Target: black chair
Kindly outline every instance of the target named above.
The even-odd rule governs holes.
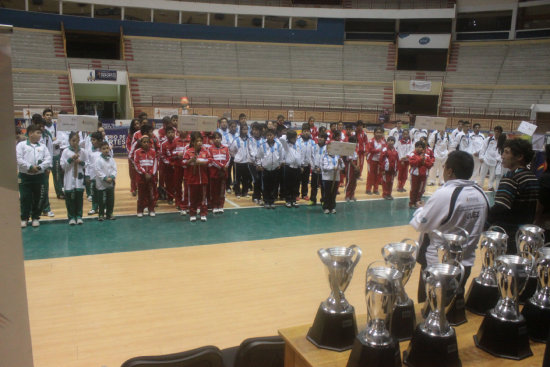
[[[121,367],[224,367],[221,351],[216,346],[206,346],[203,347],[183,352],[171,354],[155,356],[144,356],[132,358],[123,363]]]
[[[224,349],[222,353],[225,367],[284,367],[284,350],[285,344],[282,338],[278,336],[272,336],[270,337],[264,337],[250,338],[243,341],[240,346]]]

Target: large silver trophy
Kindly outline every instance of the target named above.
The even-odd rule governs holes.
[[[330,296],[324,301],[320,305],[313,324],[308,333],[307,339],[318,347],[338,351],[343,351],[351,348],[357,333],[357,326],[355,316],[354,309],[345,298],[344,293],[348,286],[352,278],[354,269],[361,258],[362,252],[358,246],[354,245],[348,247],[336,247],[318,250],[318,255],[325,266],[331,291]]]
[[[396,298],[398,293],[402,287],[402,273],[396,269],[386,266],[381,262],[374,262],[369,265],[366,276],[367,327],[356,338],[346,367],[396,367],[401,366],[399,343],[390,334],[389,328]]]
[[[497,279],[500,295],[497,305],[487,313],[474,339],[476,346],[493,355],[499,357],[519,360],[532,355],[530,347],[525,318],[520,314],[518,298],[526,285],[534,260],[515,255],[504,255],[496,258]]]
[[[535,258],[536,263],[535,268],[537,276],[537,289],[535,293],[525,304],[522,310],[522,314],[526,319],[529,336],[532,340],[543,343],[547,341],[547,337],[550,329],[550,247],[543,247],[537,251]],[[549,242],[546,246],[550,246]]]
[[[462,262],[464,258],[464,253],[468,245],[469,233],[464,229],[460,227],[455,227],[461,234],[449,233],[442,233],[437,230],[432,230],[433,235],[438,237],[443,240],[437,247],[437,254],[439,262],[443,264],[457,265],[462,266]],[[464,284],[461,283],[451,304],[447,310],[446,318],[451,325],[456,326],[467,322],[465,310],[464,289]],[[426,303],[423,311],[423,315],[428,315],[430,304]]]
[[[528,254],[535,257],[538,249],[542,248],[545,242],[544,233],[544,229],[534,225],[528,224],[520,226],[516,234],[516,243],[518,254],[523,254],[522,256]],[[537,278],[535,273],[535,269],[533,269],[530,275],[525,288],[519,299],[520,303],[524,303],[535,293],[537,286]]]
[[[494,307],[499,299],[499,293],[497,283],[495,260],[500,256],[506,254],[507,246],[508,236],[502,228],[494,226],[481,234],[479,245],[482,263],[482,269],[479,276],[473,280],[467,293],[465,307],[472,312],[481,315],[485,315],[487,311]]]
[[[448,264],[438,264],[427,267],[422,274],[426,289],[427,301],[430,306],[430,311],[424,322],[418,325],[407,350],[404,354],[404,363],[409,366],[418,367],[460,367],[461,363],[458,353],[456,333],[449,323],[446,318],[446,311],[452,303],[464,277],[464,267],[458,262],[457,266]]]
[[[416,262],[416,258],[418,254],[419,246],[416,241],[409,239],[404,239],[400,242],[387,244],[382,249],[382,255],[386,264],[398,270],[403,274],[398,292],[394,310],[393,311],[391,327],[391,335],[399,341],[407,340],[411,338],[416,324],[416,319],[413,301],[410,299],[405,291],[405,286],[411,275]]]

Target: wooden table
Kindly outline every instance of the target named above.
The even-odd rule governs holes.
[[[545,348],[545,344],[530,342],[533,355],[520,361],[495,357],[483,351],[475,346],[473,338],[477,331],[484,317],[467,312],[468,322],[456,327],[459,355],[463,367],[505,367],[509,366],[522,367],[541,367]],[[290,328],[280,329],[279,333],[285,341],[285,367],[346,367],[351,350],[343,352],[336,352],[317,348],[305,338],[311,325],[307,324]],[[366,326],[366,315],[359,315],[357,319],[359,331]],[[401,355],[408,347],[409,341],[400,342]],[[417,309],[417,322],[422,319]]]

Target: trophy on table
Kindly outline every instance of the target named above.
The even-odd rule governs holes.
[[[537,289],[535,293],[525,304],[522,310],[522,315],[526,318],[528,333],[532,340],[543,343],[546,342],[550,329],[550,247],[543,247],[537,251],[535,258],[535,269],[537,276]]]
[[[461,234],[447,233],[444,234],[437,230],[433,230],[432,233],[443,240],[443,242],[437,246],[437,254],[440,263],[453,265],[462,264],[464,256],[464,250],[468,243],[469,233],[461,227],[455,227],[463,233]],[[465,310],[464,291],[463,284],[460,284],[455,295],[454,299],[448,309],[446,315],[448,322],[453,326],[457,326],[467,322]],[[429,303],[426,303],[423,315],[426,315],[429,311]]]
[[[448,264],[438,264],[429,266],[423,271],[422,276],[425,283],[427,298],[430,307],[430,311],[424,322],[419,324],[415,330],[408,348],[404,355],[404,363],[409,366],[416,367],[460,367],[461,363],[458,353],[456,333],[449,323],[446,318],[446,310],[451,304],[464,277],[464,267],[458,262],[457,266]]]
[[[501,255],[496,260],[497,280],[500,296],[496,306],[487,313],[474,339],[476,346],[493,355],[499,357],[520,360],[532,355],[530,347],[525,318],[520,314],[518,299],[519,295],[524,289],[534,263],[534,258],[530,260],[519,255]]]
[[[516,234],[516,243],[518,254],[536,256],[538,249],[542,248],[544,244],[544,229],[534,225],[529,224],[520,226]],[[519,302],[522,304],[526,302],[535,292],[537,288],[537,279],[534,268],[529,276],[524,292],[520,295]]]
[[[495,260],[500,256],[506,254],[508,236],[502,228],[494,226],[487,231],[482,233],[480,239],[480,251],[482,262],[482,269],[479,276],[474,278],[467,293],[465,306],[469,311],[479,315],[485,315],[485,313],[495,306],[499,298],[499,293],[497,283]]]
[[[317,312],[314,322],[307,335],[307,339],[317,347],[337,351],[343,351],[351,348],[357,333],[357,327],[354,309],[345,298],[344,293],[352,278],[354,269],[361,257],[362,252],[358,246],[354,245],[348,247],[336,247],[318,250],[318,255],[326,267],[331,293],[329,297],[321,303]]]
[[[409,298],[405,291],[405,285],[409,279],[416,262],[419,247],[416,241],[409,239],[404,239],[400,242],[387,244],[382,249],[382,255],[386,264],[400,271],[403,275],[401,279],[401,284],[398,290],[396,301],[392,316],[391,330],[391,335],[399,341],[407,340],[411,338],[416,324],[416,319],[413,301]]]
[[[391,319],[395,301],[402,284],[402,273],[398,270],[390,267],[384,266],[382,262],[374,262],[369,265],[366,276],[367,327],[356,338],[346,367],[400,367],[401,363],[399,343],[392,336],[388,329]]]

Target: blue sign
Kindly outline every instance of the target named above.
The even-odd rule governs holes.
[[[95,80],[99,80],[116,81],[117,79],[117,71],[115,70],[104,70],[96,69],[95,72]]]
[[[428,44],[431,41],[430,37],[423,37],[419,39],[419,44],[424,45]]]
[[[118,153],[127,153],[126,144],[126,140],[128,133],[128,127],[123,127],[121,128],[105,128],[106,138],[112,145],[113,149],[113,153],[117,154]]]

